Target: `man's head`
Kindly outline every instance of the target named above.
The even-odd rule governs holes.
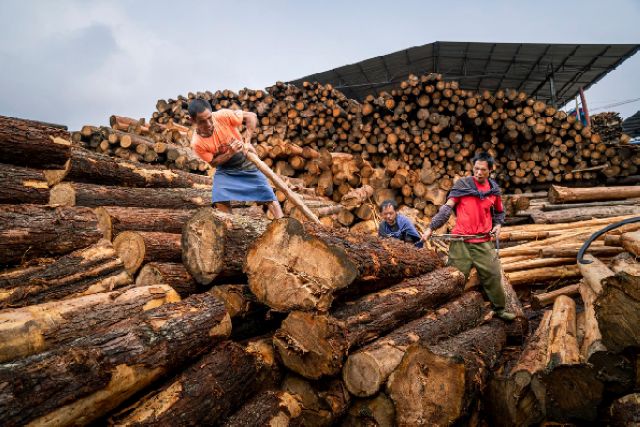
[[[380,211],[382,217],[386,223],[392,226],[396,223],[397,215],[397,210],[398,204],[393,200],[384,200],[380,206]]]
[[[213,131],[212,109],[210,103],[203,99],[197,99],[189,102],[188,110],[191,120],[196,126],[196,130],[199,135],[203,137],[208,137],[212,135]]]
[[[475,155],[472,160],[473,168],[473,175],[478,182],[482,184],[488,179],[493,168],[494,162],[493,157],[489,154],[485,152],[482,152]]]

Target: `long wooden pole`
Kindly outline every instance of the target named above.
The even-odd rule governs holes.
[[[291,191],[285,182],[275,173],[254,153],[248,152],[246,156],[249,160],[255,164],[258,169],[266,175],[279,190],[283,192],[290,201],[310,220],[318,224],[322,224],[316,215],[307,207],[303,201],[295,192]]]

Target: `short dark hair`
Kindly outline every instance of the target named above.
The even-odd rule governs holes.
[[[392,206],[396,211],[398,208],[398,206],[395,200],[388,199],[388,200],[383,201],[380,206],[380,212],[381,212],[388,206]]]
[[[207,100],[199,98],[194,100],[189,103],[188,108],[188,112],[191,118],[194,119],[200,113],[206,110],[212,111],[211,104]]]
[[[495,162],[494,158],[488,153],[486,152],[480,152],[475,155],[472,159],[472,164],[474,164],[478,161],[486,161],[490,170],[493,166]]]

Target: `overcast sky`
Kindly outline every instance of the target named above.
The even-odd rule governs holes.
[[[197,91],[225,89],[264,88],[279,80],[285,81],[410,47],[440,41],[573,43],[640,43],[640,0],[526,1],[380,1],[376,0],[342,1],[147,1],[1,0],[0,8],[0,114],[67,124],[73,131],[85,124],[104,125],[111,114],[150,118],[157,100]],[[640,56],[639,52],[587,92],[588,105],[593,109],[616,102],[640,97]],[[626,117],[640,109],[640,101],[613,108]]]

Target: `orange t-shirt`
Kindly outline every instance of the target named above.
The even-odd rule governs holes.
[[[191,146],[197,156],[209,164],[214,157],[227,151],[233,139],[242,141],[239,128],[243,121],[243,114],[242,110],[222,109],[212,113],[213,126],[214,130],[210,137],[203,137],[194,131],[191,142]]]

